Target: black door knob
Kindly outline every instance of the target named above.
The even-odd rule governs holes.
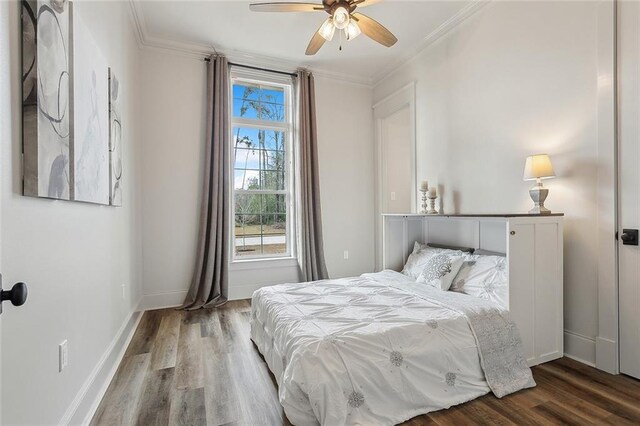
[[[14,306],[19,306],[23,305],[26,301],[27,297],[27,287],[25,283],[19,282],[14,285],[11,290],[2,290],[0,293],[0,302],[3,302],[9,299]]]
[[[635,245],[637,246],[639,242],[639,238],[638,231],[637,229],[623,229],[623,233],[619,236],[622,241],[624,246],[625,245]]]

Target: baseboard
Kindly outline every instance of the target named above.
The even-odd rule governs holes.
[[[143,311],[170,308],[180,306],[183,304],[189,290],[184,290],[182,291],[167,292],[161,293],[147,294],[143,296],[137,310]],[[264,284],[239,285],[230,286],[228,298],[230,300],[235,300],[250,299],[254,291],[266,285]]]
[[[229,300],[237,300],[250,299],[255,291],[265,286],[274,284],[251,284],[253,285],[234,286],[229,289]]]
[[[178,291],[148,294],[143,295],[138,309],[142,311],[160,309],[175,307],[180,306],[183,304],[189,290]]]
[[[600,337],[596,337],[596,367],[599,369],[612,374],[619,374],[618,355],[618,345],[616,341]]]
[[[564,333],[564,348],[565,356],[590,366],[595,366],[596,354],[596,343],[595,339],[571,331],[565,330]]]
[[[58,424],[64,425],[73,424],[88,424],[91,420],[114,375],[124,355],[126,349],[133,336],[142,316],[142,311],[134,311],[127,319],[120,328],[102,356],[87,379],[66,411],[64,415]]]

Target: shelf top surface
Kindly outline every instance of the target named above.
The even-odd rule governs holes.
[[[538,214],[530,214],[526,213],[522,214],[516,213],[494,214],[431,214],[409,213],[399,214],[401,213],[383,213],[382,216],[393,216],[432,217],[459,217],[466,218],[464,217],[473,218],[477,217],[480,218],[506,218],[529,217],[558,217],[564,216],[564,213]]]

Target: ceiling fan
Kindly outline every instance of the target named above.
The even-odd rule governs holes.
[[[344,31],[347,40],[351,40],[358,36],[361,32],[375,41],[387,47],[391,47],[397,42],[397,38],[385,27],[373,19],[360,13],[355,12],[356,8],[368,6],[381,0],[322,0],[322,4],[294,2],[281,2],[259,3],[250,4],[250,10],[260,12],[309,12],[324,11],[330,15],[322,24],[318,30],[313,36],[306,50],[306,55],[315,55],[326,41],[331,41],[336,29]]]

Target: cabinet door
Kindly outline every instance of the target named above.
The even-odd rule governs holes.
[[[509,290],[509,308],[511,315],[517,326],[523,341],[524,356],[528,363],[532,363],[535,359],[535,302],[535,271],[534,258],[535,228],[533,224],[512,224],[508,228]]]
[[[539,222],[533,223],[512,223],[509,227],[508,243],[509,267],[509,307],[512,317],[519,329],[523,341],[525,356],[529,364],[537,364],[563,356],[563,320],[562,315],[563,297],[562,274],[562,227],[558,222]]]

